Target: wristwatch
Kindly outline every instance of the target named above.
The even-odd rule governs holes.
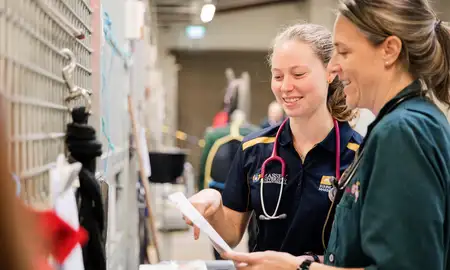
[[[297,269],[298,270],[308,270],[310,269],[310,265],[314,262],[313,261],[306,259],[308,260],[305,260],[301,263]]]
[[[312,252],[308,252],[304,253],[304,255],[311,256],[313,258],[314,262],[320,263],[320,260],[318,256]]]

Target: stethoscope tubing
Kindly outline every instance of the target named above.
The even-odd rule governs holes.
[[[278,144],[280,135],[289,118],[286,118],[282,123],[279,128],[276,135],[271,156],[264,161],[261,168],[260,198],[261,206],[263,213],[259,217],[260,220],[265,220],[284,219],[288,216],[285,214],[277,215],[279,206],[280,206],[283,190],[283,186],[286,179],[286,165],[284,160],[278,154]],[[266,167],[269,163],[275,161],[281,163],[281,177],[280,190],[276,206],[273,214],[271,215],[268,214],[265,207],[264,200],[263,186],[266,174]],[[340,177],[340,131],[339,126],[337,120],[333,119],[334,128],[335,130],[336,146],[336,166],[335,170],[337,182],[339,181]]]

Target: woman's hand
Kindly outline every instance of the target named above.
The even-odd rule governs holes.
[[[240,253],[232,251],[222,254],[222,257],[234,261],[237,269],[252,270],[276,269],[283,270],[296,270],[301,263],[310,256],[304,256],[296,257],[287,253],[278,252],[270,251],[250,253]]]
[[[201,215],[207,219],[213,216],[220,208],[222,201],[221,194],[217,190],[211,189],[205,189],[190,197],[189,200],[191,203]],[[196,241],[199,237],[200,232],[199,228],[194,225],[187,217],[183,217],[186,223],[187,224],[194,227],[194,238]]]

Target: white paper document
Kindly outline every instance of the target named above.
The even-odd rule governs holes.
[[[232,250],[228,245],[222,238],[207,221],[195,208],[189,201],[182,192],[177,192],[170,195],[169,196],[170,201],[175,204],[175,205],[179,210],[185,216],[192,221],[194,225],[195,225],[204,233],[208,236],[212,243],[214,247],[219,253],[228,252]]]

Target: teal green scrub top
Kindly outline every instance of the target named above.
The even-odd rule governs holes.
[[[325,256],[325,264],[339,267],[391,270],[435,270],[450,269],[449,252],[450,246],[450,131],[448,120],[438,107],[425,97],[417,96],[401,103],[390,112],[386,111],[400,99],[414,91],[421,91],[420,81],[415,81],[384,106],[374,123],[368,128],[368,135],[360,148],[361,158],[355,173],[346,187],[342,198],[336,209],[335,220]]]

